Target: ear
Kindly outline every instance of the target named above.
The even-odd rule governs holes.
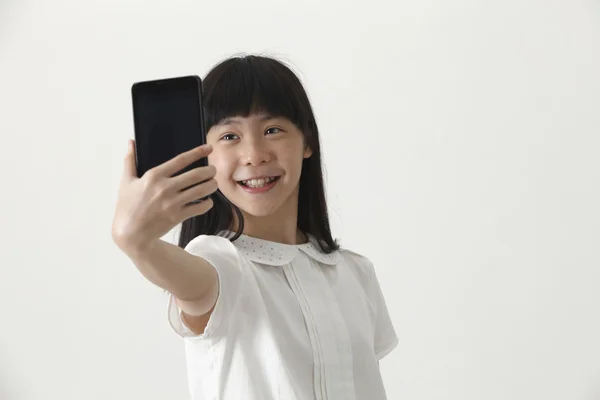
[[[306,159],[311,157],[313,153],[311,148],[309,147],[311,146],[306,145],[304,150],[303,157]]]

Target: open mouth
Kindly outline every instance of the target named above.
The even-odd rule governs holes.
[[[273,177],[268,177],[256,179],[252,179],[240,181],[237,181],[237,183],[244,187],[253,189],[266,187],[275,182],[280,178],[279,176],[275,176]]]

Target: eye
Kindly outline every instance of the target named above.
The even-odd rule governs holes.
[[[268,129],[267,128],[266,133],[278,133],[282,131],[280,128],[273,127]]]
[[[238,136],[232,133],[228,133],[224,135],[220,138],[220,140],[231,141],[229,140],[234,140],[238,138]]]

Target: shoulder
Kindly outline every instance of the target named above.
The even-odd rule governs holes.
[[[195,237],[186,245],[184,249],[191,254],[202,257],[213,262],[222,260],[236,263],[240,261],[240,255],[235,246],[230,240],[224,237],[215,235],[204,235],[204,234]]]
[[[367,256],[352,250],[346,248],[340,247],[338,251],[341,257],[346,261],[357,263],[363,265],[370,265],[372,264],[370,260]]]
[[[185,247],[186,250],[193,249],[204,246],[213,247],[229,247],[229,244],[231,244],[230,240],[224,237],[216,235],[210,235],[202,234],[195,237],[191,240],[188,243]]]
[[[367,280],[367,281],[371,279],[373,269],[373,265],[370,259],[366,256],[362,254],[349,249],[344,248],[340,248],[338,251],[340,255],[340,260],[343,265],[353,269],[357,272],[361,274],[363,278]]]

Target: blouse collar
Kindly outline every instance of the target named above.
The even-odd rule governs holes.
[[[309,239],[307,243],[295,245],[285,244],[257,238],[243,234],[238,238],[233,243],[240,253],[253,262],[274,266],[282,266],[289,263],[297,256],[300,251],[316,261],[326,265],[336,265],[339,260],[339,253],[335,251],[331,253],[326,253],[322,251],[315,237],[311,235],[307,235]],[[219,236],[230,237],[235,233],[230,231],[222,231]]]

